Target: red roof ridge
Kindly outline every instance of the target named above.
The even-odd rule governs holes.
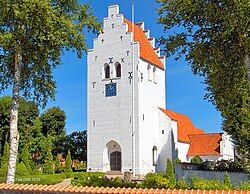
[[[204,135],[202,136],[209,135],[218,135],[216,134],[221,135],[224,133],[222,132],[217,132],[219,133],[213,132],[213,133],[209,133],[199,134],[190,134],[187,136],[195,136],[193,135],[197,136],[201,136]],[[202,130],[201,128],[200,130]]]
[[[164,65],[154,50],[153,46],[152,45],[149,41],[147,36],[143,33],[149,31],[143,31],[139,26],[134,24],[130,21],[128,19],[124,19],[124,24],[125,22],[128,26],[128,32],[132,32],[133,25],[134,27],[134,32],[135,30],[134,37],[134,41],[140,42],[139,43],[140,47],[140,57],[150,64],[163,70],[164,70]]]

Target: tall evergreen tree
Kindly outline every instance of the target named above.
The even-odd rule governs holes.
[[[45,156],[43,168],[43,173],[48,174],[52,174],[54,173],[54,169],[53,164],[54,166],[53,161],[53,156],[51,152],[51,148],[48,148]]]
[[[65,172],[72,172],[72,162],[70,150],[68,150],[68,153],[66,157],[65,170]]]
[[[55,165],[55,171],[56,173],[60,173],[62,170],[62,166],[60,161],[61,155],[59,154],[58,153],[55,161],[54,163]]]
[[[175,174],[174,169],[174,167],[172,162],[169,158],[167,161],[166,176],[166,177],[169,181],[169,187],[171,188],[175,188],[176,182]]]
[[[26,167],[29,172],[31,173],[32,169],[31,171],[31,164],[30,166],[31,160],[29,149],[29,145],[27,144],[26,144],[21,154],[20,159],[22,163],[23,161],[23,163]]]
[[[8,168],[7,183],[13,183],[14,179],[19,140],[19,136],[17,124],[18,120],[19,102],[20,94],[27,98],[31,98],[41,105],[45,105],[50,97],[54,100],[56,84],[53,78],[52,70],[60,64],[60,60],[62,53],[66,50],[73,49],[77,54],[81,58],[83,51],[87,49],[83,29],[85,28],[95,31],[100,29],[100,25],[89,9],[89,5],[86,4],[82,5],[76,0],[19,0],[13,1],[5,0],[1,0],[0,4],[0,91],[12,86],[12,100],[10,112],[10,155]]]

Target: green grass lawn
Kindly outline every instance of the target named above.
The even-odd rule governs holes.
[[[16,176],[15,179],[15,183],[26,184],[34,184],[51,185],[56,184],[62,182],[64,179],[69,178],[74,178],[74,176],[80,176],[80,174],[84,174],[87,172],[74,172],[76,173],[71,172],[73,173],[69,173],[51,174],[46,175],[44,174],[33,175],[21,176]],[[6,177],[0,177],[0,183],[2,183],[6,182]]]

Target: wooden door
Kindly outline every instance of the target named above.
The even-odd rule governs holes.
[[[121,169],[121,152],[117,151],[113,152],[110,154],[110,167],[111,171],[120,171]]]

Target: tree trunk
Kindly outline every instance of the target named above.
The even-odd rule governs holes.
[[[249,92],[250,90],[250,59],[249,55],[246,55],[245,58],[245,64],[247,68],[247,72],[249,87]]]
[[[21,65],[22,59],[21,52],[18,52],[15,56],[15,64],[14,80],[12,94],[12,102],[10,114],[10,153],[8,167],[7,179],[7,183],[14,183],[15,174],[16,168],[16,162],[17,158],[19,141],[18,124],[18,118],[19,100],[20,80],[21,69]]]

